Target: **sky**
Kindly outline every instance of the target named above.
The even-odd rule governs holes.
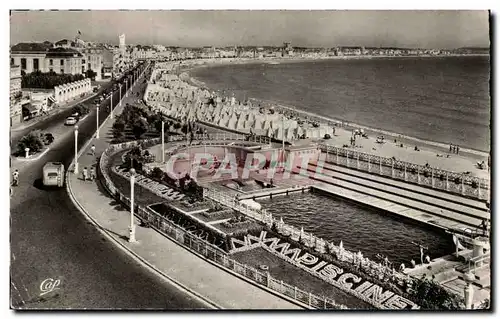
[[[118,44],[118,35],[126,34],[126,44],[133,44],[196,47],[203,46],[231,46],[235,45],[278,46],[290,41],[293,46],[318,47],[353,46],[441,48],[474,47],[489,47],[489,12],[483,11],[232,11],[94,11],[33,11],[29,12],[11,11],[10,22],[11,45],[21,42],[56,41],[66,38],[73,39],[80,29],[83,40]]]

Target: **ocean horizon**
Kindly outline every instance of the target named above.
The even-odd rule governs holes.
[[[454,56],[452,57],[392,57],[372,59],[335,59],[310,61],[280,61],[279,64],[259,61],[242,64],[211,65],[193,69],[188,72],[195,79],[202,82],[211,89],[234,93],[239,100],[254,99],[286,106],[332,119],[336,119],[379,130],[388,131],[422,140],[446,144],[453,143],[465,148],[486,152],[490,150],[490,130],[491,108],[489,81],[490,77],[490,62],[488,56]]]

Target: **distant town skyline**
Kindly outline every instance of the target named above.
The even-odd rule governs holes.
[[[195,47],[206,46],[278,46],[291,41],[292,46],[311,47],[357,46],[376,47],[447,48],[472,47],[489,47],[489,11],[110,11],[94,10],[92,11],[11,11],[10,25],[11,45],[21,42],[57,41],[63,39],[73,39],[79,30],[84,41],[103,42],[117,45],[119,34],[126,34],[126,44],[159,44],[167,46]]]

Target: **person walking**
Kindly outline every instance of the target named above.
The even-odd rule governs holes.
[[[83,171],[82,172],[82,176],[84,181],[86,181],[88,178],[88,172],[87,167],[84,167]]]
[[[18,186],[19,178],[19,172],[17,168],[13,173],[12,175],[13,177],[13,181],[12,185],[14,186]]]
[[[96,178],[96,170],[95,166],[92,166],[90,170],[90,181],[94,181]]]
[[[456,147],[456,153],[458,156],[459,152],[460,149],[458,145]]]
[[[92,145],[91,148],[91,152],[92,156],[96,157],[95,156],[95,152],[96,148],[95,145]]]

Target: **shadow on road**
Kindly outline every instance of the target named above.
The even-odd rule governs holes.
[[[52,192],[55,191],[60,191],[61,188],[56,186],[49,186],[43,185],[43,181],[42,178],[37,178],[33,183],[33,187],[34,187],[40,190]]]

